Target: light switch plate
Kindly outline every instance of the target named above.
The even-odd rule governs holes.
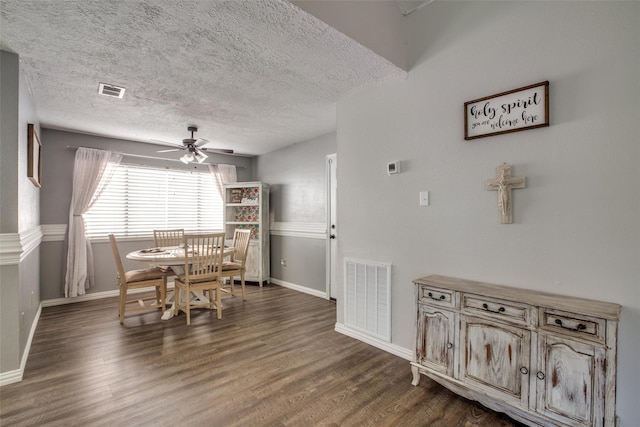
[[[395,161],[393,162],[389,162],[387,165],[387,171],[388,175],[391,175],[400,173],[400,163],[399,161]]]
[[[419,202],[420,206],[428,206],[429,204],[429,191],[421,191],[419,194]]]

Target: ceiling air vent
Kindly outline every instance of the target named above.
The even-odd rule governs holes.
[[[123,98],[124,93],[126,88],[116,86],[111,84],[99,83],[99,88],[98,93],[102,95],[114,97],[119,98]]]

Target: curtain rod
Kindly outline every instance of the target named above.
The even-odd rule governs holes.
[[[179,162],[183,163],[178,159],[174,159],[161,157],[144,155],[128,153],[113,151],[115,153],[123,155],[123,156],[140,158],[157,160],[168,161]],[[67,145],[66,148],[69,149],[74,149],[82,148],[95,149],[94,147],[72,146]],[[241,166],[235,165],[235,168],[246,169],[246,166]],[[213,164],[220,164],[218,163],[195,163],[198,164],[204,165]],[[112,151],[111,149],[107,151]]]

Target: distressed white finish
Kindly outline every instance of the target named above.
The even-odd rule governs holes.
[[[415,361],[421,365],[425,366],[449,376],[454,376],[454,363],[453,356],[454,352],[450,351],[453,347],[456,340],[455,336],[457,332],[456,324],[457,314],[450,311],[430,307],[427,305],[420,304],[418,308],[417,340]]]
[[[417,303],[416,348],[412,369],[414,386],[419,383],[420,374],[424,374],[467,398],[476,400],[493,409],[504,412],[525,424],[552,426],[615,426],[616,336],[621,306],[614,304],[439,276],[429,276],[414,281]]]
[[[341,97],[360,87],[406,73],[382,57],[294,5],[284,0],[183,1],[163,0],[72,0],[68,1],[0,0],[0,49],[17,53],[33,94],[41,126],[146,142],[152,139],[178,143],[185,137],[187,124],[195,124],[199,127],[198,136],[210,140],[210,147],[233,149],[241,153],[260,154],[335,130],[336,117],[335,104]],[[123,100],[97,95],[100,82],[126,87]]]

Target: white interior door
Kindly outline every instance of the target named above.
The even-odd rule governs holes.
[[[337,240],[338,234],[336,201],[337,199],[337,158],[336,154],[327,155],[327,221],[327,270],[326,274],[327,278],[327,292],[330,299],[337,299]]]

